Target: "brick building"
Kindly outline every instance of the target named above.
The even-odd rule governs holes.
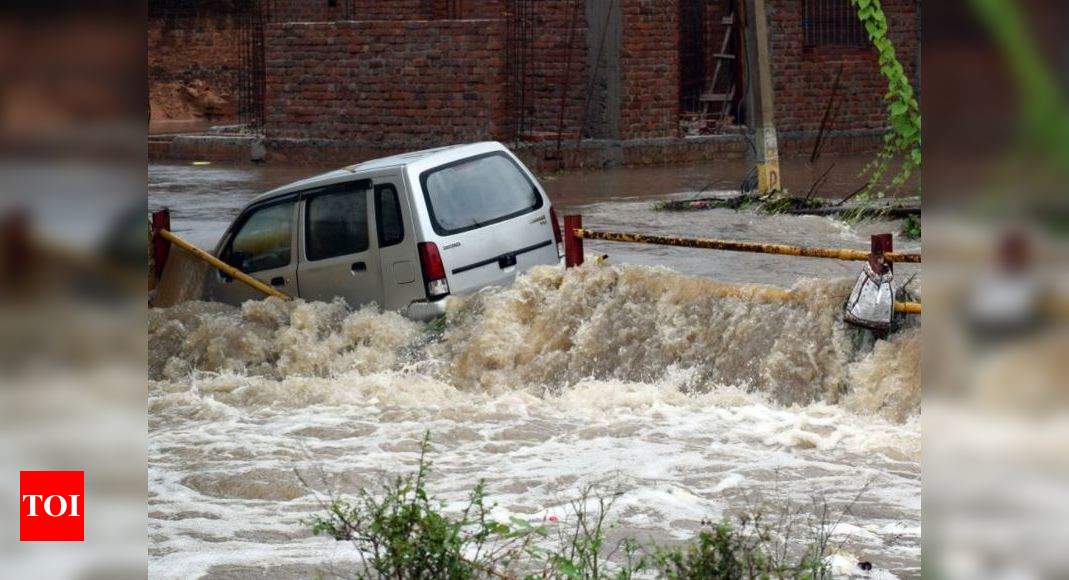
[[[737,0],[171,0],[150,3],[149,43],[150,85],[197,77],[235,106],[243,121],[260,128],[271,156],[297,157],[334,151],[346,160],[385,152],[493,138],[515,144],[536,161],[549,159],[575,165],[621,162],[632,164],[745,154],[746,84],[750,69],[740,48],[743,31]],[[785,153],[809,147],[819,133],[830,150],[877,148],[885,117],[882,97],[886,89],[872,50],[848,0],[767,0],[777,125]],[[919,0],[884,0],[892,37],[908,74],[915,77],[919,57]]]

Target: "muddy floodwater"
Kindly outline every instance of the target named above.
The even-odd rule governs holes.
[[[432,435],[434,471],[430,488],[454,509],[483,478],[497,518],[566,519],[567,505],[586,484],[619,496],[614,513],[621,533],[666,544],[691,538],[705,521],[747,512],[810,514],[826,502],[836,516],[832,549],[838,575],[850,576],[858,560],[872,562],[879,577],[919,577],[921,528],[920,329],[912,320],[885,342],[842,324],[839,311],[859,266],[852,263],[647,246],[586,242],[587,253],[609,254],[609,261],[575,270],[538,267],[509,287],[450,300],[446,327],[432,328],[371,307],[351,311],[341,303],[252,301],[239,308],[195,301],[149,312],[149,527],[151,575],[162,577],[252,577],[263,573],[307,579],[320,570],[342,573],[360,559],[351,545],[312,535],[306,521],[328,493],[343,495],[413,469],[424,431]],[[581,213],[588,228],[865,249],[871,233],[895,230],[894,223],[844,224],[830,219],[714,210],[677,213],[653,211],[651,202],[738,189],[735,170],[699,166],[540,175],[560,213]],[[170,206],[174,228],[193,241],[210,247],[243,204],[260,192],[317,171],[306,167],[150,165],[150,207]],[[719,282],[764,283],[790,288],[792,301],[772,302],[726,294]],[[895,236],[896,250],[920,248]],[[902,281],[916,270],[898,268]]]

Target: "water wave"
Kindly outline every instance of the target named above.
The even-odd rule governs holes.
[[[445,327],[419,324],[371,305],[352,311],[340,300],[328,303],[269,299],[247,302],[240,308],[205,302],[190,302],[151,311],[149,321],[149,372],[156,392],[197,390],[229,405],[356,403],[376,394],[430,404],[456,393],[553,397],[573,405],[632,405],[651,398],[668,402],[716,391],[756,394],[780,405],[826,403],[902,421],[917,413],[920,405],[919,328],[907,328],[875,344],[866,332],[841,323],[840,307],[850,288],[850,279],[801,281],[783,297],[771,297],[759,288],[736,290],[703,278],[688,277],[664,269],[635,266],[591,266],[566,271],[548,266],[534,269],[507,288],[492,288],[468,297],[450,299]],[[622,396],[602,392],[610,384],[642,384],[644,389],[626,389]],[[169,393],[175,404],[189,401]]]

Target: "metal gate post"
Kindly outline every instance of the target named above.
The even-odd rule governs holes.
[[[888,233],[886,234],[875,234],[871,236],[870,241],[871,244],[869,264],[875,274],[881,275],[888,271],[893,272],[893,263],[889,261],[885,258],[885,254],[893,252],[893,235]]]
[[[575,230],[582,228],[582,219],[580,215],[565,215],[564,220],[565,264],[568,268],[577,266],[582,264],[584,259],[583,240],[575,234]]]

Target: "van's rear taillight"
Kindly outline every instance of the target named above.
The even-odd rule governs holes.
[[[554,208],[551,205],[550,210],[550,219],[552,223],[553,234],[557,247],[558,257],[563,256],[562,235],[562,231]]]
[[[450,292],[445,270],[437,245],[432,242],[419,242],[418,250],[427,297],[432,300],[447,296]]]

